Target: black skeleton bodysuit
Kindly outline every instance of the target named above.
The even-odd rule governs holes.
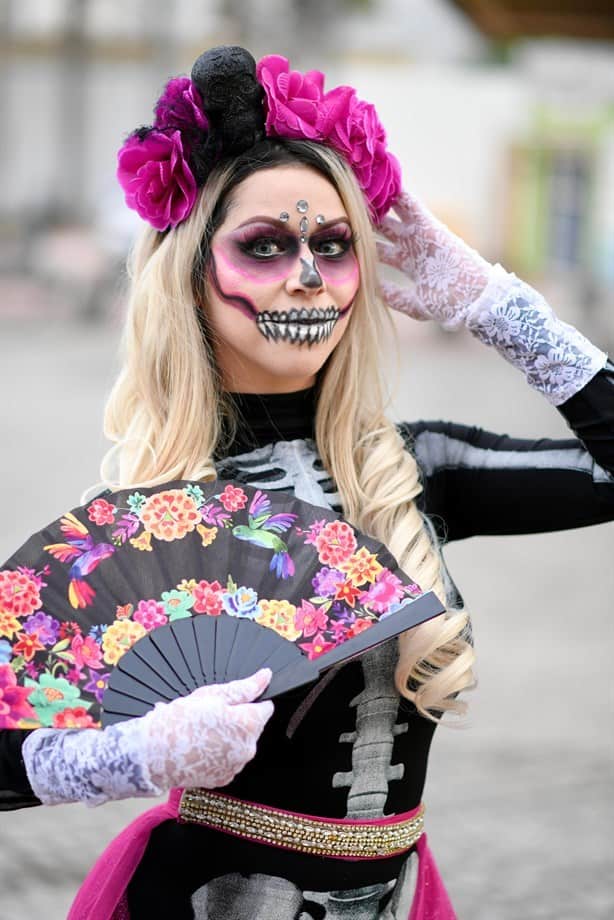
[[[419,716],[412,705],[398,696],[393,680],[397,644],[394,640],[328,674],[313,686],[294,691],[277,700],[275,712],[261,737],[256,756],[224,791],[234,796],[301,813],[331,817],[372,818],[409,811],[421,802],[434,723]],[[477,535],[531,533],[584,526],[614,520],[614,365],[610,363],[559,409],[577,437],[561,440],[522,440],[452,423],[423,421],[399,426],[408,450],[414,452],[423,476],[423,492],[418,501],[428,526],[441,543]],[[169,821],[156,828],[127,893],[131,916],[242,920],[373,920],[407,920],[413,892],[407,879],[412,855],[360,862],[347,862],[272,849],[197,826]],[[243,422],[229,455],[218,460],[218,475],[269,490],[283,489],[315,505],[341,510],[335,486],[319,459],[313,437],[315,390],[291,394],[235,397]],[[36,804],[20,757],[21,731],[0,732],[0,803],[9,808]],[[448,601],[452,607],[463,603],[452,581],[447,577]]]

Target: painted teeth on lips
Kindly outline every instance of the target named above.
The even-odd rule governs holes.
[[[330,307],[325,309],[314,309],[308,310],[304,308],[299,310],[295,309],[288,311],[264,311],[258,315],[258,321],[278,323],[310,323],[317,324],[338,319],[340,312],[336,307]]]
[[[339,317],[340,313],[338,309],[332,307],[326,309],[308,310],[304,309],[287,311],[264,311],[258,315],[257,322],[259,330],[266,339],[274,341],[287,341],[301,344],[305,343],[309,346],[325,341],[329,338]]]

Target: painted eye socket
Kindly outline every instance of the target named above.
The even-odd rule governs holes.
[[[349,237],[332,237],[325,239],[314,241],[311,248],[315,255],[321,256],[331,259],[337,259],[342,257],[351,249],[353,240]]]
[[[278,240],[270,237],[259,237],[250,241],[243,243],[241,247],[245,252],[257,259],[266,260],[285,252],[284,248]]]
[[[351,245],[351,241],[338,238],[336,239],[328,239],[317,242],[313,248],[315,253],[326,257],[338,257],[346,253]]]

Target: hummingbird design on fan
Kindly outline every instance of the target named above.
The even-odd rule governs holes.
[[[294,564],[288,552],[287,546],[278,535],[288,530],[297,518],[297,514],[285,513],[272,514],[270,501],[266,495],[258,490],[254,496],[249,507],[248,518],[248,524],[235,526],[232,532],[236,538],[273,551],[269,568],[280,578],[287,578],[295,573]]]
[[[91,603],[95,593],[84,578],[90,575],[103,560],[109,558],[115,551],[115,547],[111,544],[103,542],[95,543],[86,526],[78,520],[72,513],[68,512],[61,520],[61,530],[65,537],[65,542],[47,545],[43,548],[55,558],[62,563],[73,561],[69,573],[68,598],[73,608],[84,607]]]

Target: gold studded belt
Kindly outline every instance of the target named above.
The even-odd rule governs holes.
[[[422,835],[424,827],[424,806],[396,816],[365,820],[343,819],[332,819],[294,813],[260,804],[248,802],[211,790],[197,788],[184,790],[180,801],[178,818],[180,822],[194,823],[263,844],[299,852],[349,860],[382,858],[397,855],[411,848]]]

